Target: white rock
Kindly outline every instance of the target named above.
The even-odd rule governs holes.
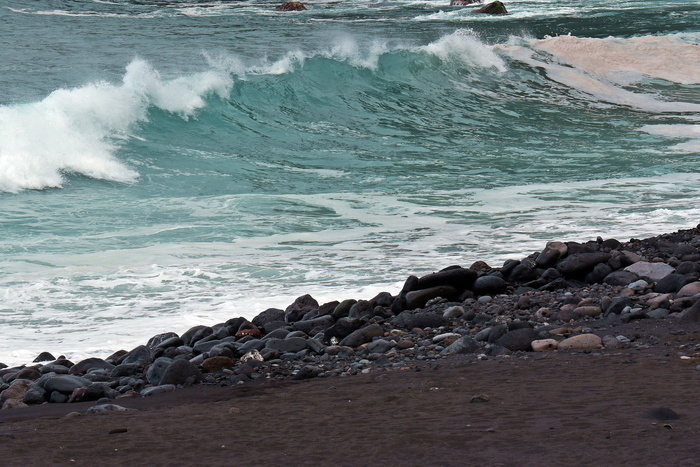
[[[558,348],[558,342],[554,339],[542,339],[540,340],[536,340],[531,342],[531,344],[533,351],[540,352],[547,350],[554,350]]]
[[[558,343],[558,347],[561,349],[596,349],[602,347],[602,339],[598,336],[594,334],[579,334],[581,335],[573,336]]]

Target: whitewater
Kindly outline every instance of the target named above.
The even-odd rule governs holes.
[[[0,5],[0,266],[0,363],[27,363],[44,350],[73,359],[133,348],[155,334],[224,321],[237,315],[251,318],[269,307],[283,308],[305,292],[322,301],[372,297],[382,290],[397,294],[406,276],[484,260],[493,265],[540,250],[547,241],[642,237],[695,226],[700,220],[700,4],[696,2],[534,0],[506,2],[508,16],[475,15],[470,7],[449,7],[449,1],[309,2],[304,12],[276,12],[271,1],[9,0]]]

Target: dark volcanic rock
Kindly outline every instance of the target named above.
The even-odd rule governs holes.
[[[535,261],[536,266],[543,269],[552,266],[560,259],[567,255],[568,248],[564,242],[549,242],[543,250],[537,257]]]
[[[186,360],[174,360],[167,368],[160,381],[159,385],[167,385],[171,384],[177,386],[182,385],[186,386],[198,383],[202,378],[202,374],[198,367],[192,363]]]
[[[594,253],[581,253],[570,255],[557,263],[556,267],[565,277],[581,277],[592,271],[597,264],[608,261],[611,257],[610,253],[598,252]]]
[[[504,4],[500,1],[497,1],[487,4],[480,8],[473,10],[474,13],[495,14],[493,15],[500,14],[507,14],[508,12]]]
[[[371,324],[355,331],[343,339],[339,344],[340,346],[357,347],[363,344],[371,341],[375,337],[384,335],[384,330],[380,325],[375,323],[376,324]]]
[[[292,324],[292,328],[295,330],[299,330],[303,332],[308,335],[312,335],[315,334],[314,330],[319,330],[317,331],[325,330],[332,326],[335,322],[334,318],[330,315],[325,315],[309,320],[298,321]]]
[[[269,351],[274,351],[282,353],[295,353],[307,348],[306,340],[300,337],[289,337],[285,339],[270,339],[267,343],[262,353]]]
[[[165,357],[158,357],[149,367],[146,373],[146,378],[149,383],[158,386],[165,372],[168,367],[173,361],[172,359]]]
[[[507,284],[505,280],[497,276],[488,275],[480,277],[474,282],[473,291],[476,295],[495,295],[505,293],[507,290]]]
[[[674,293],[679,291],[685,285],[693,280],[687,276],[675,273],[672,273],[662,279],[658,281],[653,290],[658,293]]]
[[[252,324],[259,328],[264,328],[265,325],[272,322],[284,322],[285,313],[283,310],[274,308],[269,308],[262,312],[252,319]]]
[[[332,326],[325,331],[326,338],[330,339],[334,337],[340,339],[342,339],[349,335],[353,332],[361,327],[362,323],[360,320],[356,320],[345,317],[346,318],[341,318]]]
[[[639,280],[639,276],[631,272],[622,270],[618,270],[610,273],[603,279],[603,283],[614,286],[626,286],[638,280]]]
[[[445,286],[443,285],[414,291],[407,293],[405,299],[405,309],[411,310],[423,307],[429,301],[438,297],[444,298],[450,300],[454,300],[459,297],[460,293],[456,288],[449,286]]]
[[[147,347],[153,349],[160,346],[161,343],[169,339],[173,338],[177,338],[179,337],[176,333],[172,332],[168,332],[160,334],[151,337],[146,345]]]
[[[305,295],[298,297],[295,302],[288,306],[285,311],[285,321],[289,323],[301,320],[305,314],[313,310],[318,310],[319,306],[318,302],[309,294],[305,294]]]
[[[47,361],[53,361],[57,359],[51,354],[52,353],[47,352],[42,352],[32,361],[35,363]]]
[[[685,310],[681,316],[680,322],[684,323],[700,323],[700,300],[698,300],[689,308]]]
[[[450,2],[450,6],[460,6],[473,4],[482,2],[480,1],[482,0],[451,0]]]
[[[447,320],[442,315],[428,312],[418,312],[404,311],[390,321],[395,326],[410,330],[414,328],[425,328],[427,327],[436,328],[447,324]]]
[[[81,361],[77,363],[71,367],[69,373],[73,375],[81,375],[95,369],[103,369],[107,370],[112,371],[115,366],[99,358],[92,357]]]
[[[592,271],[586,275],[585,280],[588,283],[602,283],[606,278],[609,275],[613,272],[613,269],[608,265],[604,263],[596,264]]]
[[[138,363],[145,365],[143,366],[150,364],[153,360],[153,351],[146,346],[141,345],[128,352],[120,362],[121,364]]]
[[[512,351],[531,351],[532,349],[531,342],[535,340],[539,339],[539,334],[534,329],[528,328],[524,328],[518,329],[506,333],[495,341],[495,343]]]
[[[424,276],[418,279],[414,290],[425,289],[442,286],[449,286],[454,288],[460,293],[465,290],[470,289],[477,277],[477,272],[470,269],[466,269],[461,267],[451,267],[435,273]]]

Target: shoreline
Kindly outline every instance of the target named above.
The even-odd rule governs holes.
[[[98,456],[104,464],[165,465],[164,452],[178,452],[178,462],[196,461],[204,451],[213,465],[235,460],[248,465],[270,465],[293,461],[307,465],[367,465],[462,464],[467,453],[471,461],[496,465],[540,465],[543,456],[556,455],[578,465],[617,462],[630,465],[679,465],[700,461],[692,441],[700,431],[700,412],[694,396],[700,380],[700,227],[623,243],[611,239],[586,242],[549,242],[542,251],[495,268],[479,261],[467,268],[454,266],[421,277],[409,276],[400,294],[381,293],[371,299],[320,304],[305,294],[284,310],[268,309],[251,320],[235,318],[216,326],[196,326],[181,335],[161,333],[135,349],[118,351],[106,359],[94,357],[78,362],[57,359],[0,370],[2,381],[0,420],[0,455],[5,465],[43,465],[47,462],[89,464]],[[197,448],[181,452],[182,443],[193,443]]]

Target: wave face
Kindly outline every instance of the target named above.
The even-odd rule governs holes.
[[[78,356],[140,344],[152,334],[242,315],[250,318],[269,306],[284,307],[303,292],[320,299],[360,298],[385,290],[395,293],[407,274],[422,274],[449,265],[484,260],[495,263],[540,249],[546,240],[645,236],[696,224],[700,141],[700,39],[698,2],[675,2],[673,6],[643,2],[509,1],[510,16],[482,16],[435,1],[316,3],[305,12],[282,14],[263,2],[13,0],[1,6],[11,25],[1,40],[7,55],[0,65],[0,196],[3,210],[0,267],[0,321],[10,337],[0,345],[0,362],[23,362],[44,350]]]

